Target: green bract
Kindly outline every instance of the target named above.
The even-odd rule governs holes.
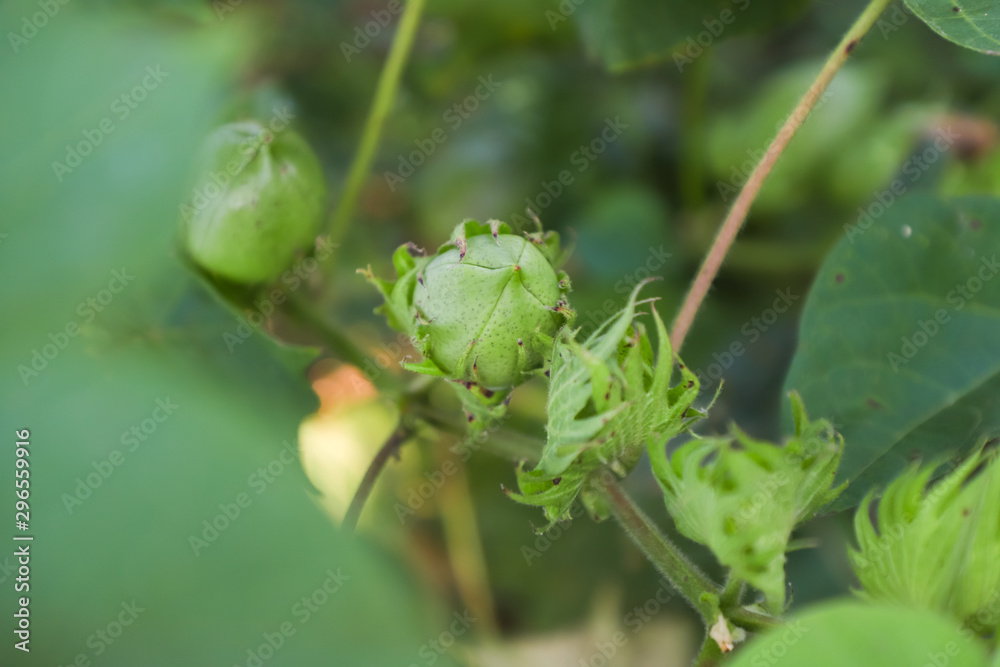
[[[686,430],[705,414],[690,407],[700,391],[697,377],[681,364],[681,382],[671,387],[674,359],[667,332],[657,312],[652,310],[657,333],[658,350],[656,357],[644,326],[636,320],[637,296],[645,281],[634,290],[625,308],[603,324],[581,344],[574,339],[578,332],[563,332],[555,343],[551,366],[548,400],[548,437],[539,465],[531,471],[520,466],[517,474],[520,493],[508,493],[517,502],[542,507],[549,522],[570,519],[572,503],[579,496],[594,518],[604,518],[607,513],[600,496],[591,485],[604,467],[623,477],[637,464],[644,447],[653,442],[660,443]]]
[[[508,225],[494,220],[485,225],[471,219],[457,225],[451,239],[430,256],[412,254],[419,251],[410,244],[399,247],[392,257],[398,278],[393,282],[377,279],[369,269],[362,271],[386,299],[380,310],[393,328],[408,333],[423,356],[423,362],[404,365],[412,371],[449,378],[468,390],[460,393],[473,422],[478,415],[495,414],[511,388],[524,381],[526,374],[540,368],[550,353],[552,338],[573,315],[565,299],[570,284],[564,273],[555,271],[559,239],[554,232],[514,235]]]
[[[732,437],[696,439],[685,444],[668,457],[663,446],[650,446],[649,452],[653,471],[663,489],[667,507],[680,533],[709,547],[721,564],[731,568],[733,576],[752,585],[764,594],[767,605],[773,613],[783,613],[785,605],[784,561],[792,530],[837,496],[844,487],[830,489],[844,448],[843,442],[826,420],[809,421],[800,398],[793,392],[791,398],[795,420],[795,434],[783,447],[751,438],[734,426]]]
[[[849,553],[853,568],[864,589],[858,594],[871,600],[891,602],[948,613],[981,634],[995,631],[1000,621],[1000,469],[995,452],[980,452],[971,456],[959,467],[928,490],[928,483],[938,466],[930,465],[909,470],[887,487],[878,504],[876,529],[869,512],[872,493],[862,502],[855,517],[855,527],[859,548]]]
[[[290,129],[274,134],[257,122],[248,121],[224,125],[213,132],[206,141],[201,152],[199,178],[191,203],[182,207],[184,244],[193,260],[209,272],[235,282],[251,284],[272,280],[291,264],[297,251],[310,246],[314,241],[324,208],[326,198],[325,183],[318,159],[303,139]]]

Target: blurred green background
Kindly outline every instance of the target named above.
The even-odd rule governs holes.
[[[32,652],[14,652],[9,631],[0,654],[3,665],[277,665],[584,664],[618,626],[638,637],[611,664],[684,664],[696,645],[696,621],[682,602],[662,592],[655,573],[616,527],[581,519],[545,539],[531,533],[540,513],[509,502],[499,486],[513,484],[512,463],[483,452],[445,476],[457,435],[427,432],[386,474],[352,544],[337,535],[337,522],[370,457],[393,426],[394,410],[364,381],[315,350],[326,341],[280,317],[234,346],[240,315],[186,268],[176,247],[178,208],[189,196],[191,159],[206,132],[222,122],[287,113],[321,158],[335,205],[399,17],[393,2],[178,2],[5,2],[0,14],[8,44],[0,52],[0,302],[4,319],[0,408],[9,453],[16,429],[31,430]],[[319,313],[387,366],[378,376],[403,378],[397,364],[407,352],[372,311],[378,299],[354,270],[368,264],[388,276],[392,249],[407,241],[435,248],[462,218],[524,220],[526,205],[574,244],[572,302],[586,328],[621,307],[631,284],[651,274],[665,278],[646,289],[673,313],[743,178],[862,3],[772,2],[692,57],[687,33],[667,30],[662,6],[643,7],[619,26],[598,0],[570,3],[430,0],[369,178],[336,264],[310,276],[302,289]],[[706,433],[735,421],[754,436],[778,438],[782,383],[795,346],[796,318],[821,259],[938,127],[957,125],[962,141],[910,183],[912,189],[954,194],[997,192],[1000,160],[995,143],[1000,61],[955,47],[895,6],[859,47],[769,180],[689,338],[684,361],[702,373],[708,397],[726,380]],[[844,518],[830,517],[805,528],[822,546],[791,555],[788,570],[796,605],[848,591]],[[528,384],[514,397],[512,429],[543,437],[543,385]],[[640,466],[628,484],[661,525],[669,525],[653,478]],[[0,552],[2,607],[8,626],[14,607],[12,548]],[[783,293],[793,306],[769,324],[758,319]],[[77,163],[66,151],[83,140],[92,147]],[[432,400],[444,410],[455,409],[450,394],[437,391]],[[132,106],[121,99],[138,85],[147,93]],[[436,488],[425,503],[410,502],[429,483]]]

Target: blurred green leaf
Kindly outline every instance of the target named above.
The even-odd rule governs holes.
[[[900,665],[946,664],[950,667],[983,667],[988,664],[984,648],[978,643],[971,643],[972,636],[947,619],[930,612],[887,606],[871,606],[855,602],[838,601],[817,606],[789,619],[787,624],[752,640],[738,651],[731,663],[732,667],[754,667],[773,664],[808,665],[819,667],[880,667],[887,664]]]
[[[991,55],[1000,55],[1000,27],[997,23],[996,16],[990,16],[990,12],[1000,11],[1000,3],[995,0],[905,0],[907,7],[933,30],[946,39],[962,46]]]
[[[588,51],[611,70],[622,70],[637,66],[652,64],[670,58],[682,73],[716,41],[743,33],[770,29],[795,15],[805,4],[800,0],[716,0],[694,3],[681,0],[591,0],[581,3],[562,0],[556,9],[546,10],[546,19],[554,30],[572,14],[577,19],[581,35]]]
[[[899,474],[914,457],[933,458],[967,453],[979,439],[1000,434],[1000,347],[1000,280],[992,280],[1000,270],[994,250],[1000,242],[1000,204],[994,198],[970,198],[944,202],[927,196],[912,195],[880,208],[874,202],[868,211],[885,214],[846,226],[847,233],[823,264],[807,300],[801,320],[798,347],[785,383],[786,390],[797,389],[812,412],[830,419],[847,443],[837,480],[852,482],[834,508],[853,506],[872,486],[882,484]]]
[[[866,143],[846,153],[843,148],[849,142],[853,146],[875,118],[886,88],[886,77],[877,67],[848,65],[841,71],[821,97],[791,144],[784,152],[754,203],[755,211],[769,213],[801,209],[815,194],[816,184],[827,184],[840,156],[850,156],[853,164],[869,162]],[[732,202],[780,128],[789,113],[821,67],[820,62],[796,64],[781,71],[761,86],[750,102],[735,108],[723,108],[713,113],[708,126],[708,164],[717,178],[715,189],[722,202]],[[865,184],[864,194],[869,194],[879,182]],[[898,150],[890,170],[905,153]]]
[[[204,29],[106,15],[88,19],[68,7],[37,33],[16,57],[6,59],[0,83],[0,114],[4,115],[1,207],[5,211],[0,248],[0,303],[18,322],[6,328],[2,357],[5,428],[31,430],[32,664],[69,664],[83,657],[104,665],[253,664],[302,665],[407,663],[441,630],[429,615],[426,635],[415,620],[428,612],[417,604],[412,583],[390,559],[361,544],[345,545],[312,498],[298,462],[296,434],[300,420],[316,407],[302,368],[307,352],[282,348],[247,329],[197,283],[173,255],[177,218],[192,154],[202,137],[216,121],[255,38],[236,18]],[[6,642],[0,663],[14,664],[12,642]],[[15,602],[7,595],[2,608],[9,615]]]

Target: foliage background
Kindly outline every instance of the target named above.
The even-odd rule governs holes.
[[[456,649],[434,659],[495,661],[585,658],[630,609],[647,602],[659,586],[654,572],[615,527],[577,520],[529,564],[524,549],[540,549],[530,527],[538,512],[511,504],[499,489],[514,482],[511,464],[483,452],[402,525],[393,509],[448,457],[451,434],[409,448],[366,512],[361,544],[343,543],[314,485],[353,488],[392,411],[364,412],[340,384],[323,395],[323,410],[342,419],[315,447],[344,449],[333,469],[286,464],[259,495],[250,477],[296,441],[299,422],[321,405],[307,382],[329,366],[305,370],[314,353],[277,345],[260,330],[230,352],[223,339],[239,322],[184,266],[175,247],[178,206],[189,196],[188,169],[197,144],[212,125],[286,106],[323,161],[334,204],[358,139],[397,18],[347,61],[343,47],[387,2],[179,2],[66,4],[21,47],[0,50],[0,184],[0,302],[4,316],[0,387],[5,433],[28,427],[32,432],[33,651],[27,663],[5,643],[3,664],[69,664],[81,653],[99,665],[239,664],[286,620],[297,629],[265,664],[431,664],[421,648],[448,628],[452,611],[486,610],[461,641],[475,656]],[[585,324],[609,299],[617,310],[650,256],[670,253],[648,295],[661,297],[660,313],[673,313],[727,206],[722,187],[754,152],[761,150],[861,3],[774,3],[781,23],[739,19],[681,72],[671,56],[650,67],[610,74],[601,58],[619,67],[599,0],[587,0],[568,20],[550,23],[558,3],[431,0],[370,177],[335,266],[303,289],[327,318],[377,356],[391,347],[392,336],[371,312],[377,297],[353,271],[368,263],[387,274],[391,250],[406,240],[434,248],[463,217],[512,219],[530,199],[546,225],[575,240],[573,303]],[[822,260],[934,128],[959,115],[964,139],[906,188],[946,194],[994,193],[1000,156],[994,148],[1000,62],[948,44],[897,6],[861,45],[766,187],[684,349],[685,363],[708,374],[735,342],[746,352],[733,358],[708,433],[734,420],[754,436],[779,437],[782,387],[796,344],[797,315]],[[833,516],[806,527],[822,547],[793,554],[788,567],[797,605],[845,592],[852,582],[844,550],[848,524]],[[682,662],[692,649],[695,623],[679,600],[659,611],[632,651],[635,662],[650,645]],[[106,116],[116,127],[61,181],[50,166]],[[517,390],[512,428],[542,435],[542,384]],[[110,112],[112,102],[158,64],[170,75],[124,119]],[[189,540],[243,491],[253,502],[197,556]],[[351,578],[303,625],[292,609],[339,567]],[[403,183],[391,187],[384,176],[439,127],[447,137]],[[146,611],[99,655],[89,639],[133,599]],[[126,451],[121,434],[149,417],[164,397],[181,406],[134,451]],[[90,322],[77,307],[124,268],[136,277]],[[72,321],[81,331],[34,377],[18,370]],[[68,509],[65,498],[118,449],[125,460],[78,505]],[[573,154],[600,134],[609,118],[628,127],[580,172]],[[668,524],[652,477],[641,467],[629,485],[662,526]],[[448,110],[474,93],[482,76],[502,84],[456,127]],[[449,508],[472,499],[484,563],[477,558],[476,536],[447,530],[462,523]],[[9,2],[0,13],[5,36],[40,8],[37,2]],[[777,291],[797,296],[792,309],[763,330],[752,322],[772,305]],[[669,22],[637,1],[622,34]],[[277,320],[272,330],[289,342],[320,344],[292,322]],[[538,199],[565,169],[574,177],[546,207]],[[665,36],[683,48],[696,33]],[[343,415],[363,415],[346,435]]]

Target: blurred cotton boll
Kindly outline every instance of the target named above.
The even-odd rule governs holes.
[[[375,454],[396,427],[399,417],[398,409],[389,401],[382,399],[371,384],[355,366],[341,365],[314,380],[313,386],[321,401],[320,411],[302,421],[299,430],[299,445],[302,465],[311,482],[321,494],[319,503],[337,524],[341,522],[357,488]],[[380,484],[375,489],[371,504],[378,505]],[[372,516],[378,513],[373,511],[364,515]]]

